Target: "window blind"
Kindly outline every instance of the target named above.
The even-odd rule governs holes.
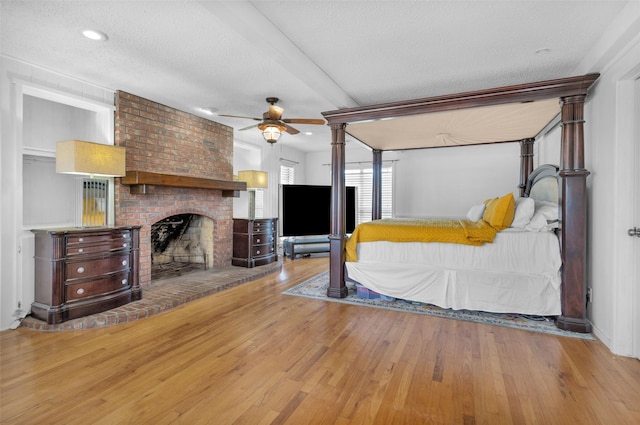
[[[373,168],[350,168],[345,171],[345,182],[347,186],[357,186],[357,210],[356,225],[365,222],[371,221],[372,213]],[[393,166],[383,167],[381,175],[382,189],[381,195],[382,201],[382,218],[391,218],[393,213]]]
[[[281,163],[280,168],[280,184],[294,184],[294,181],[295,169],[293,166],[283,165]]]

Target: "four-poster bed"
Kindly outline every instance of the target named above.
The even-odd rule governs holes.
[[[560,168],[558,174],[558,213],[561,267],[560,274],[560,313],[556,322],[558,327],[567,330],[586,333],[592,331],[586,315],[586,181],[589,171],[584,168],[583,111],[585,99],[589,89],[598,78],[598,73],[581,76],[414,100],[324,112],[323,115],[332,129],[332,195],[330,247],[330,283],[327,293],[328,297],[343,298],[349,293],[345,283],[345,248],[346,240],[344,218],[345,182],[345,137],[347,133],[372,148],[374,169],[373,220],[381,219],[380,176],[383,151],[505,142],[519,142],[521,147],[519,194],[524,195],[533,170],[533,145],[536,135],[559,114],[562,127]],[[456,120],[467,125],[457,130],[454,124]],[[442,122],[449,123],[446,131],[442,131]]]

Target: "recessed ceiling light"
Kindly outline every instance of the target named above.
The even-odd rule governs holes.
[[[97,30],[93,30],[87,29],[82,32],[83,36],[84,36],[89,39],[96,41],[104,41],[108,40],[108,35],[103,32]]]
[[[309,136],[313,134],[311,131],[308,131],[304,133],[304,134]]]

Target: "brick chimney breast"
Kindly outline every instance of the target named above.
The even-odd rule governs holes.
[[[233,180],[233,128],[118,90],[115,97],[115,144],[126,148],[126,169],[183,176],[223,180]],[[232,198],[223,197],[220,190],[166,187],[162,186],[155,187],[152,193],[131,195],[129,186],[120,184],[119,179],[115,178],[115,225],[141,225],[140,240],[140,283],[142,287],[148,286],[151,280],[151,225],[165,218],[180,214],[196,214],[206,216],[213,220],[213,267],[223,267],[231,264],[232,250]]]

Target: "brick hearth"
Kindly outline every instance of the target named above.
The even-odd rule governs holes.
[[[44,331],[59,331],[98,328],[126,323],[158,314],[186,303],[280,271],[283,263],[279,261],[268,265],[252,268],[230,266],[218,269],[190,273],[186,275],[153,281],[144,291],[142,300],[136,301],[114,309],[53,325],[49,325],[45,322],[29,316],[22,321],[22,327]]]

